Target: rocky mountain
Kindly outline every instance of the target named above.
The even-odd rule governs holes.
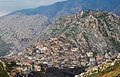
[[[2,36],[2,40],[3,39],[8,43],[14,43],[16,47],[13,47],[18,49],[22,47],[24,48],[28,45],[32,44],[35,39],[41,34],[42,30],[46,29],[48,24],[50,23],[49,20],[51,21],[55,19],[60,16],[68,15],[79,12],[82,10],[91,9],[95,10],[96,9],[104,10],[116,13],[118,15],[120,15],[119,11],[120,5],[119,6],[120,2],[119,0],[108,0],[110,1],[102,0],[103,1],[97,0],[69,0],[61,2],[60,2],[47,6],[41,6],[37,8],[29,9],[25,9],[16,11],[0,18],[0,36]],[[104,34],[105,36],[104,32],[100,31]],[[100,21],[103,22],[105,21]],[[64,19],[64,17],[62,18]],[[60,20],[59,18],[58,20]],[[64,22],[66,21],[62,21]],[[98,48],[97,50],[99,50]],[[116,41],[115,42],[116,44]]]
[[[0,56],[3,56],[7,54],[12,48],[11,47],[15,46],[11,43],[6,43],[0,36]]]
[[[51,21],[51,19],[55,19],[57,17],[62,16],[68,14],[79,12],[81,10],[93,9],[94,10],[98,9],[101,10],[111,11],[117,14],[118,15],[120,15],[119,8],[120,10],[120,1],[118,0],[108,0],[110,1],[104,0],[68,0],[66,1],[60,2],[47,6],[41,6],[37,8],[29,9],[25,9],[16,11],[10,14],[10,15],[14,15],[20,13],[27,15],[32,15],[39,14],[39,13],[44,15],[47,16]]]
[[[21,50],[28,45],[33,44],[37,37],[41,34],[42,30],[46,29],[49,23],[50,23],[49,20],[51,21],[55,19],[60,16],[68,15],[79,12],[79,11],[89,9],[100,9],[108,11],[111,11],[117,14],[118,15],[120,15],[119,12],[119,7],[120,1],[118,0],[108,0],[110,1],[102,0],[103,1],[97,0],[68,0],[66,1],[60,2],[47,6],[41,6],[37,8],[29,9],[25,9],[16,11],[0,18],[0,37],[1,35],[3,40],[4,39],[6,43],[14,43],[15,49],[21,49]]]
[[[90,10],[86,10],[88,11],[82,11],[78,13],[61,17],[57,20],[46,30],[44,34],[45,38],[50,38],[55,37],[59,39],[61,39],[61,38],[65,40],[64,43],[69,42],[71,45],[71,47],[75,47],[79,48],[79,51],[85,53],[91,51],[95,53],[93,54],[105,55],[107,52],[110,56],[120,51],[120,47],[119,49],[120,43],[120,17],[115,15],[116,14],[105,12],[107,11],[94,10],[96,11]]]
[[[14,15],[4,16],[0,18],[0,35],[2,39],[3,40],[5,40],[3,41],[7,43],[11,43],[15,46],[11,47],[14,49],[14,48],[20,50],[21,50],[27,46],[31,44],[34,44],[35,41],[39,35],[42,31],[43,30],[47,27],[50,22],[49,21],[47,17],[43,15],[39,14],[28,16],[30,15],[16,14],[18,15]]]

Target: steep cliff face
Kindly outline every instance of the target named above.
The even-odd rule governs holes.
[[[120,17],[115,15],[115,14],[104,12],[106,11],[102,11],[96,10],[98,11],[94,11],[88,10],[90,11],[82,11],[79,13],[66,16],[62,17],[55,21],[55,23],[50,26],[45,32],[46,36],[53,37],[61,38],[61,37],[65,39],[71,43],[71,45],[76,46],[79,48],[79,51],[84,52],[92,51],[96,53],[97,54],[102,55],[106,53],[109,53],[110,55],[115,54],[115,53],[120,51],[120,47],[119,49],[120,43]]]
[[[3,40],[7,43],[12,43],[14,44],[13,48],[21,50],[23,49],[27,46],[31,44],[34,44],[35,41],[39,35],[42,31],[43,30],[48,26],[49,22],[48,18],[46,16],[38,14],[37,15],[33,15],[29,16],[30,15],[17,14],[19,15],[12,15],[4,16],[0,18],[0,35],[2,39]]]

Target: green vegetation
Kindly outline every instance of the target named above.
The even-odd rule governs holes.
[[[6,69],[0,61],[0,77],[9,77],[8,73],[7,73]]]
[[[120,42],[118,42],[118,41],[114,39],[110,39],[111,42],[114,48],[118,51],[120,51],[120,47],[118,46],[120,46]]]
[[[10,64],[6,63],[6,69],[9,73],[13,68],[14,67],[16,66],[16,62],[12,61]]]
[[[98,73],[95,72],[93,73],[92,74],[87,76],[88,77],[97,77]]]
[[[112,66],[107,67],[106,69],[92,72],[92,74],[85,76],[88,77],[120,77],[120,61],[118,61],[120,60],[116,61],[114,65]]]

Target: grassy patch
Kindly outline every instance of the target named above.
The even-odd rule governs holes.
[[[9,75],[8,75],[6,70],[4,68],[2,63],[0,63],[0,77],[9,77]]]

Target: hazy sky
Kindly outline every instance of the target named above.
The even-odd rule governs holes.
[[[0,16],[7,14],[16,10],[18,10],[26,8],[33,8],[43,5],[48,5],[52,4],[56,2],[62,1],[66,1],[64,0],[0,0]]]

